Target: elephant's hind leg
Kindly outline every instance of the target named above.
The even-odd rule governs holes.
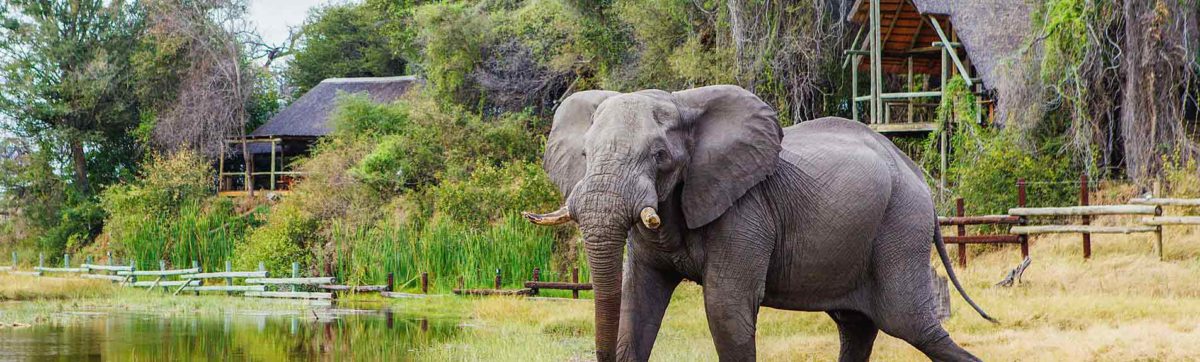
[[[878,329],[873,322],[865,315],[856,311],[841,310],[827,312],[836,322],[839,331],[841,347],[839,358],[839,362],[848,362],[869,361],[875,339],[878,333]]]

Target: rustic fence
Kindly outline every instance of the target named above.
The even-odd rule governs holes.
[[[1029,235],[1064,233],[1081,234],[1082,256],[1088,260],[1092,254],[1091,234],[1119,234],[1152,233],[1154,237],[1154,252],[1161,261],[1164,257],[1163,228],[1168,225],[1200,225],[1200,216],[1163,216],[1163,206],[1200,206],[1200,199],[1156,198],[1135,198],[1123,205],[1091,205],[1089,183],[1085,175],[1080,175],[1079,206],[1051,207],[1027,207],[1026,181],[1020,178],[1017,182],[1018,206],[1008,210],[1006,215],[965,216],[962,199],[956,199],[956,216],[939,218],[940,226],[956,226],[957,234],[944,237],[945,244],[957,244],[958,264],[965,267],[967,263],[967,244],[1020,244],[1022,257],[1029,256]],[[1093,217],[1102,215],[1115,216],[1142,217],[1131,224],[1119,226],[1099,226],[1091,224]],[[967,225],[992,225],[998,230],[1008,227],[1007,231],[989,235],[966,235]],[[1079,223],[1064,223],[1045,225],[1029,225],[1030,221],[1047,217],[1060,221],[1064,217],[1078,217]]]

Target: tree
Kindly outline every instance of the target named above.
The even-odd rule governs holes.
[[[197,150],[210,157],[217,156],[226,145],[224,140],[231,136],[244,137],[248,131],[252,104],[255,100],[256,84],[261,81],[258,68],[250,64],[245,47],[248,42],[249,26],[244,17],[245,5],[239,0],[178,1],[174,0],[150,0],[145,3],[147,14],[147,42],[152,45],[150,50],[182,64],[177,65],[179,77],[174,82],[174,98],[166,100],[154,122],[151,140],[156,148],[171,152],[184,148]]]
[[[137,125],[138,102],[132,95],[133,86],[129,56],[140,28],[141,18],[135,8],[120,1],[84,0],[12,0],[7,2],[9,15],[0,32],[0,113],[12,120],[4,126],[17,135],[66,141],[74,176],[74,188],[84,196],[93,193],[88,171],[94,167],[102,167],[111,173],[133,168],[137,148],[130,146],[128,133]],[[89,163],[89,152],[97,162]]]
[[[313,11],[303,27],[300,46],[288,64],[288,77],[295,88],[296,95],[302,94],[326,78],[341,77],[371,77],[403,75],[406,71],[407,60],[401,56],[402,49],[386,35],[392,32],[380,31],[380,27],[391,30],[394,26],[388,23],[402,20],[393,18],[389,12],[379,13],[366,4],[344,4],[327,6]]]

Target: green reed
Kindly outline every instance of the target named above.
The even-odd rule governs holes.
[[[554,271],[555,260],[565,251],[556,250],[555,233],[553,229],[532,225],[517,215],[512,214],[483,229],[471,228],[452,222],[435,222],[429,225],[352,228],[337,223],[333,224],[334,254],[339,279],[352,284],[382,284],[388,272],[394,273],[396,288],[412,290],[419,288],[419,277],[422,272],[429,273],[430,288],[443,292],[456,287],[460,276],[467,288],[487,288],[492,286],[499,268],[504,287],[518,287],[529,278],[535,268],[541,268],[543,276],[559,274],[569,276],[569,272]],[[586,268],[581,265],[581,278],[587,274]]]

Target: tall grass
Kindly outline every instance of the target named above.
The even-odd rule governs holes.
[[[139,269],[158,269],[160,260],[168,261],[168,267],[189,268],[194,260],[205,270],[223,270],[225,261],[232,259],[234,249],[236,244],[245,237],[254,220],[253,213],[245,215],[237,215],[228,200],[217,200],[206,206],[195,204],[188,204],[181,207],[177,215],[148,215],[135,227],[127,227],[123,239],[114,241],[119,245],[125,261],[135,261]]]
[[[504,287],[518,287],[529,278],[534,268],[540,268],[544,279],[567,279],[570,270],[564,273],[553,266],[565,264],[555,258],[582,260],[582,258],[568,258],[565,250],[556,250],[554,230],[529,224],[518,215],[508,214],[486,229],[477,230],[449,222],[435,222],[429,225],[393,226],[351,228],[339,223],[333,225],[334,255],[339,279],[354,284],[382,284],[388,272],[395,273],[397,288],[419,288],[419,277],[422,272],[429,273],[431,290],[446,291],[457,286],[457,281],[460,276],[468,288],[482,288],[492,286],[498,268],[501,272]],[[578,262],[582,279],[587,277],[586,263]]]

